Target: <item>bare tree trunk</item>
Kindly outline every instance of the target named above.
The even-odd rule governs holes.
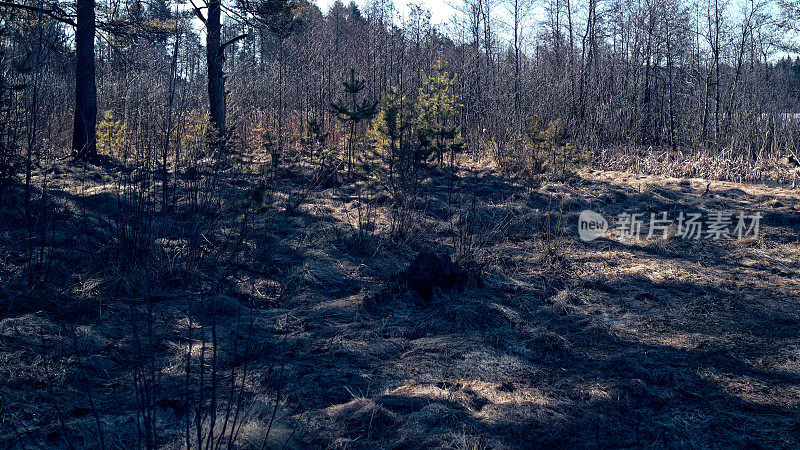
[[[512,118],[515,123],[519,120],[519,114],[520,92],[519,84],[520,70],[520,45],[519,34],[521,23],[521,17],[520,0],[513,0],[513,19],[514,23],[513,38],[514,62],[514,100],[513,111],[514,117]]]
[[[652,45],[654,22],[652,15],[652,10],[650,14],[646,40],[645,59],[645,81],[642,104],[644,119],[641,124],[641,143],[645,144],[650,143],[651,139],[651,73],[652,51]]]
[[[168,161],[168,156],[173,128],[173,108],[175,101],[176,89],[176,85],[178,81],[178,54],[180,46],[181,33],[176,33],[173,50],[172,61],[170,68],[170,77],[168,97],[167,118],[167,122],[162,153],[162,211],[165,211],[167,207],[169,178]],[[177,156],[175,162],[177,167]],[[177,16],[177,6],[176,8],[176,18]],[[177,19],[176,21],[176,30],[177,28]]]
[[[76,48],[75,97],[75,105],[72,150],[75,158],[97,159],[96,138],[96,117],[97,113],[96,104],[95,66],[94,53],[95,23],[95,0],[77,0],[77,24],[75,36]]]
[[[721,26],[720,7],[718,0],[714,0],[714,18],[713,39],[714,43],[712,47],[715,81],[714,79],[715,91],[715,125],[714,136],[715,146],[719,145],[720,137],[720,110],[721,112],[720,104],[721,100],[720,91],[720,30]]]
[[[208,76],[208,87],[210,119],[217,132],[218,150],[224,150],[224,142],[226,134],[226,122],[225,95],[221,39],[221,0],[211,0],[208,4],[206,47],[206,53]]]
[[[570,0],[567,0],[566,8],[567,8],[568,29],[569,37],[569,46],[570,46],[568,58],[568,67],[570,79],[570,116],[573,120],[576,116],[577,108],[577,104],[575,96],[576,94],[576,82],[574,68],[574,56],[575,50],[572,11],[572,5]]]

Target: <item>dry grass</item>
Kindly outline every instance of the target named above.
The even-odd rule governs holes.
[[[218,233],[204,236],[209,253],[191,281],[178,283],[174,273],[188,244],[171,235],[154,236],[153,247],[166,249],[158,262],[134,272],[108,270],[84,264],[86,255],[72,243],[70,235],[85,236],[81,209],[89,206],[97,217],[112,206],[99,203],[110,182],[101,176],[80,195],[68,169],[54,183],[53,201],[61,212],[46,283],[26,285],[23,228],[14,220],[0,239],[4,309],[0,318],[0,435],[1,446],[100,447],[129,448],[137,445],[136,406],[130,366],[135,358],[131,317],[152,317],[153,335],[149,359],[157,370],[159,384],[152,402],[160,447],[181,448],[186,417],[196,399],[185,395],[185,360],[194,365],[216,353],[219,372],[237,371],[243,397],[243,421],[234,443],[240,448],[375,447],[513,448],[536,447],[707,447],[726,446],[791,447],[800,445],[800,336],[799,193],[765,186],[609,172],[584,172],[577,181],[548,181],[535,188],[518,185],[487,168],[459,171],[454,201],[449,201],[447,177],[434,171],[413,212],[413,231],[401,241],[391,236],[391,205],[377,192],[360,200],[358,185],[312,191],[287,212],[284,194],[302,187],[303,177],[287,178],[261,210],[251,212],[252,224],[236,253],[227,243],[238,236],[236,214],[220,214]],[[764,213],[762,238],[739,241],[624,241],[611,237],[583,244],[574,232],[578,213],[587,207],[611,215],[624,211],[739,210]],[[426,305],[391,281],[423,249],[456,255],[459,263],[481,277],[462,293],[442,292]],[[101,243],[110,238],[100,226],[87,238]],[[4,217],[12,219],[19,212],[4,200]],[[211,324],[219,335],[217,347],[211,342]],[[197,372],[191,372],[191,386],[198,386]]]
[[[714,151],[707,149],[700,150],[660,148],[623,147],[603,149],[594,155],[593,165],[604,170],[630,172],[670,177],[691,178],[699,178],[711,180],[725,180],[737,182],[764,182],[782,185],[793,184],[800,180],[798,169],[795,165],[784,162],[781,158],[774,155],[759,155],[755,158],[745,154],[735,154],[729,150]]]

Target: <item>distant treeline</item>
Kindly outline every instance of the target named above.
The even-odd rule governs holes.
[[[795,47],[785,38],[798,30],[797,5],[758,0],[692,2],[677,0],[548,0],[544,4],[527,0],[463,0],[449,26],[431,26],[429,12],[414,5],[403,19],[390,1],[371,1],[363,8],[336,2],[327,13],[300,0],[236,0],[193,3],[76,0],[78,4],[4,2],[0,9],[0,158],[6,168],[31,155],[94,154],[98,142],[109,148],[108,133],[124,134],[126,154],[157,154],[164,164],[196,135],[202,121],[217,133],[216,142],[231,150],[263,146],[267,134],[270,146],[284,153],[298,143],[312,121],[336,139],[365,138],[370,121],[359,123],[353,133],[338,121],[330,105],[346,97],[341,86],[354,68],[356,78],[366,81],[359,97],[377,103],[391,85],[412,103],[441,53],[455,77],[453,91],[462,104],[453,120],[461,131],[468,152],[506,146],[522,139],[533,124],[563,123],[565,140],[582,149],[634,146],[722,149],[754,158],[781,155],[797,144],[798,130],[792,114],[800,112],[800,59],[785,58]]]

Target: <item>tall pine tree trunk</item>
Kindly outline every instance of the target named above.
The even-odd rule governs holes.
[[[96,139],[96,91],[94,49],[95,27],[95,0],[77,0],[77,24],[75,37],[76,45],[75,100],[73,139],[72,147],[74,155],[79,158],[92,159],[97,158]]]
[[[206,40],[207,60],[209,105],[211,122],[217,132],[218,146],[219,150],[224,150],[224,138],[226,133],[225,118],[225,96],[223,67],[221,47],[221,5],[220,0],[212,0],[208,3],[207,34]]]

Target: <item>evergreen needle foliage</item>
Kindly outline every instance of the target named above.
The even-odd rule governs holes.
[[[461,128],[453,124],[462,107],[460,96],[454,92],[455,75],[447,73],[447,64],[441,53],[434,65],[434,74],[429,76],[423,73],[423,86],[420,90],[416,106],[416,118],[421,149],[424,159],[435,156],[441,166],[445,154],[450,152],[450,166],[454,166],[454,155],[463,149],[465,142],[461,135]]]
[[[349,126],[349,138],[347,142],[347,156],[348,176],[352,175],[354,152],[354,143],[357,125],[364,120],[369,120],[373,118],[377,112],[378,101],[374,101],[365,99],[358,101],[357,96],[365,87],[365,80],[361,79],[356,79],[355,70],[351,68],[349,79],[342,82],[347,100],[340,99],[336,102],[331,104],[331,109],[337,117],[344,125]]]
[[[412,126],[412,118],[410,108],[399,88],[395,86],[389,86],[380,104],[380,109],[374,119],[368,135],[374,146],[375,154],[384,164],[388,171],[388,184],[394,190],[396,168],[399,162],[408,158],[410,152],[408,143],[405,138]]]

